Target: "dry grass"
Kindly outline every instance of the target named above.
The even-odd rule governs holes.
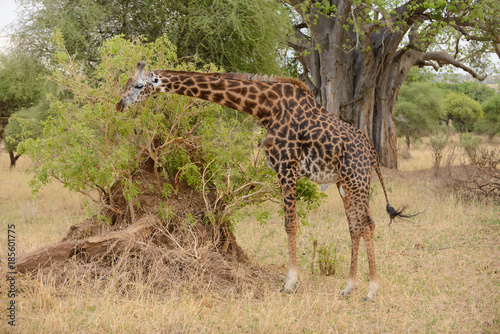
[[[244,286],[239,290],[192,289],[188,287],[160,288],[138,281],[124,283],[123,273],[117,272],[103,278],[90,275],[68,275],[63,283],[57,269],[30,277],[18,275],[17,318],[19,333],[335,333],[405,333],[500,333],[500,208],[477,203],[457,204],[453,194],[436,191],[431,172],[397,172],[383,169],[383,173],[390,190],[389,197],[393,206],[410,205],[412,210],[426,212],[411,222],[398,221],[389,228],[382,191],[378,182],[374,182],[375,193],[371,203],[371,210],[377,225],[376,245],[380,290],[374,303],[362,302],[368,288],[366,253],[362,247],[357,288],[348,301],[338,295],[346,282],[350,249],[350,240],[343,208],[335,187],[328,188],[329,197],[321,207],[309,216],[308,222],[300,228],[298,243],[300,281],[295,295],[283,295],[279,293],[280,282],[272,280]],[[6,224],[16,224],[18,255],[58,241],[64,236],[69,226],[82,220],[84,215],[79,196],[67,192],[60,185],[54,184],[46,188],[35,202],[29,196],[26,169],[30,162],[20,159],[17,170],[9,171],[6,153],[0,154],[0,205],[2,232],[0,239],[2,245],[6,245]],[[253,262],[271,273],[286,274],[286,238],[280,215],[274,214],[268,224],[260,225],[251,213],[262,208],[253,207],[237,225],[236,238]],[[311,274],[312,239],[317,239],[320,244],[336,243],[341,262],[338,276],[330,277]],[[1,307],[0,333],[8,330],[5,307]],[[2,279],[0,290],[3,306],[7,301],[5,283]],[[429,153],[421,147],[421,166],[426,166]],[[408,169],[416,169],[418,154],[411,151],[413,163]],[[272,203],[264,205],[277,212]],[[2,262],[2,275],[7,270]],[[197,278],[193,278],[192,286],[197,284]]]
[[[429,148],[429,138],[422,138],[412,144],[410,150],[408,151],[411,157],[408,159],[403,159],[402,157],[398,161],[398,170],[406,172],[433,168],[433,156],[432,152]],[[459,142],[460,138],[460,134],[450,135],[448,147],[443,152],[443,164],[445,164],[450,154],[454,155],[450,165],[453,166],[459,165],[463,163],[468,163],[468,159],[464,151],[460,147]],[[500,140],[498,136],[491,139],[483,135],[483,140],[482,145],[490,150],[500,146]],[[403,156],[402,152],[406,151],[406,144],[404,140],[400,139],[398,141],[398,151],[401,156]]]

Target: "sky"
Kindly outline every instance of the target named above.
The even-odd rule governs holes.
[[[0,13],[0,52],[3,51],[8,41],[8,40],[5,36],[6,34],[5,27],[14,21],[15,21],[17,15],[16,12],[17,5],[15,0],[0,0],[0,4],[1,8]]]

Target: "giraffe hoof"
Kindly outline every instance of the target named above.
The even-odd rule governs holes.
[[[375,302],[375,301],[374,297],[365,297],[363,300],[366,302]]]
[[[291,289],[287,288],[286,289],[284,285],[280,290],[280,293],[288,294],[292,294],[295,292]]]
[[[350,298],[350,292],[346,292],[342,291],[341,294],[342,297],[347,300],[348,299]]]

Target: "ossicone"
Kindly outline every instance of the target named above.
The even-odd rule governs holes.
[[[144,61],[140,61],[137,63],[137,67],[136,65],[137,70],[141,70],[141,71],[143,70],[145,66],[145,62]]]

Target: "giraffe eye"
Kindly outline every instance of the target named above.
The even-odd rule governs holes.
[[[159,79],[158,78],[154,78],[153,81],[154,85],[155,84],[159,83]]]
[[[135,88],[140,89],[141,89],[145,86],[142,84],[137,84],[136,83]]]

